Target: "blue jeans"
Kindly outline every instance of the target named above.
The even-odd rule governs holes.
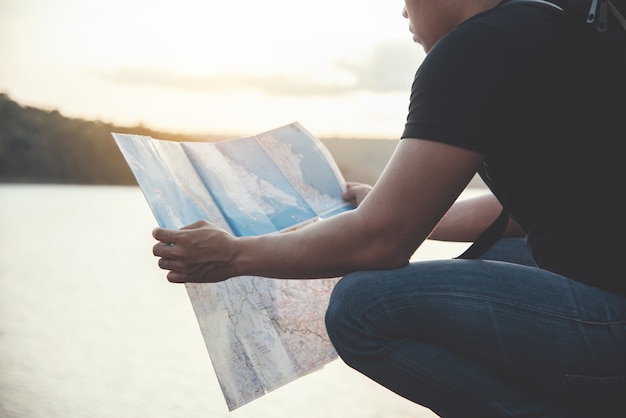
[[[345,276],[334,289],[326,317],[328,333],[340,356],[348,365],[400,395],[429,408],[442,417],[484,418],[493,417],[592,417],[597,418],[626,417],[626,297],[588,286],[526,264],[532,263],[522,239],[504,239],[483,258],[516,261],[512,262],[485,260],[449,260],[418,262],[397,270],[358,272]]]

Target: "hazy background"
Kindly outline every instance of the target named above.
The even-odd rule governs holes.
[[[310,2],[287,0],[181,0],[176,2],[157,0],[111,0],[106,3],[86,0],[0,0],[0,90],[22,104],[51,110],[56,109],[66,116],[100,120],[120,125],[145,125],[157,130],[189,134],[208,133],[237,136],[257,133],[297,120],[319,137],[398,139],[402,131],[407,109],[410,84],[423,55],[421,48],[413,43],[406,19],[401,16],[403,1],[321,0]]]
[[[297,120],[328,145],[346,179],[373,183],[381,172],[403,129],[412,77],[424,56],[420,47],[412,43],[407,21],[401,16],[403,1],[183,0],[168,2],[158,0],[0,0],[0,184],[0,250],[0,416],[13,418],[98,417],[268,417],[433,417],[432,413],[392,394],[337,361],[325,370],[307,377],[228,415],[184,290],[167,283],[150,250],[153,242],[149,232],[155,223],[137,187],[131,174],[110,136],[111,131],[136,133],[171,140],[215,140],[256,134]],[[426,243],[420,258],[450,257],[462,251],[453,244]],[[62,183],[66,185],[31,185],[25,183]],[[114,185],[87,188],[85,184]]]

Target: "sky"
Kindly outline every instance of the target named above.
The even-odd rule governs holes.
[[[401,16],[403,0],[181,0],[173,1],[151,0],[0,0],[0,90],[21,104],[59,110],[65,116],[100,120],[126,126],[141,124],[154,129],[177,133],[243,135],[253,134],[298,121],[317,136],[330,137],[398,139],[406,118],[411,81],[424,56],[420,46],[413,43],[407,20]]]

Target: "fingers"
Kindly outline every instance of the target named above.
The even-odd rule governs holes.
[[[178,231],[158,228],[153,231],[153,235],[158,241],[153,247],[153,255],[164,259],[177,260],[184,260],[188,255],[188,249],[186,249],[186,240],[183,234]]]
[[[189,225],[183,227],[178,230],[162,228],[158,227],[153,229],[152,234],[155,239],[162,242],[171,244],[175,243],[177,237],[181,235],[181,231],[193,229],[196,229],[210,225],[207,221],[201,220]]]
[[[154,228],[151,235],[160,242],[153,246],[153,254],[156,256],[171,256],[177,254],[183,245],[185,240],[186,232],[187,231],[198,228],[202,226],[207,225],[206,221],[200,221],[184,227],[179,230],[175,230],[163,228]]]
[[[161,228],[155,228],[152,232],[152,236],[157,240],[163,243],[173,243],[174,241],[174,236],[177,231],[169,229]]]
[[[204,227],[211,225],[210,223],[204,220],[200,220],[179,229],[183,230],[196,229]]]
[[[155,228],[152,232],[153,237],[158,241],[153,247],[153,253],[156,257],[160,257],[158,264],[161,269],[168,270],[167,279],[171,282],[179,283],[184,282],[213,282],[225,280],[230,276],[224,260],[229,260],[227,240],[231,237],[227,232],[205,221],[199,221],[177,230],[162,228]]]
[[[188,282],[190,281],[188,277],[188,275],[184,274],[174,271],[170,271],[166,276],[168,281],[172,283],[183,283]]]
[[[179,249],[172,243],[167,243],[159,242],[153,246],[153,255],[159,257],[173,258],[178,255]]]
[[[178,238],[185,235],[183,231],[187,231],[195,229],[210,227],[216,229],[220,229],[204,220],[200,220],[189,225],[183,227],[178,230],[169,229],[163,228],[154,228],[152,232],[152,236],[157,240],[163,243],[168,244],[176,244]]]
[[[189,282],[192,276],[193,270],[190,265],[174,257],[171,253],[173,253],[176,246],[174,246],[160,242],[154,246],[152,251],[155,256],[159,257],[158,266],[164,270],[169,270],[167,274],[167,280],[173,283],[182,283]]]
[[[166,276],[168,281],[174,283],[214,283],[228,279],[227,277],[223,277],[213,271],[208,271],[201,265],[197,265],[193,264],[189,265],[172,260],[162,259],[158,262],[160,267],[165,270],[169,270]]]
[[[165,258],[160,258],[158,262],[158,266],[162,269],[167,270],[183,272],[187,272],[188,266],[184,263],[180,261],[175,259]]]
[[[346,190],[343,194],[342,196],[344,200],[352,202],[356,201],[355,200],[355,189],[359,183],[349,182],[347,183],[346,184]]]
[[[355,203],[358,206],[372,189],[372,186],[363,183],[349,182],[347,185],[347,189],[343,196],[344,200]]]

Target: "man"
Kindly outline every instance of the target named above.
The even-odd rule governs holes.
[[[374,188],[352,185],[345,198],[359,202],[357,209],[294,232],[267,236],[235,238],[203,221],[177,231],[156,229],[154,253],[172,282],[215,282],[242,275],[300,279],[346,275],[335,288],[326,317],[330,338],[346,363],[404,397],[428,407],[443,417],[623,417],[626,413],[626,284],[620,256],[626,253],[625,205],[617,192],[626,186],[626,126],[623,115],[626,104],[626,91],[612,80],[581,34],[561,10],[536,3],[487,0],[406,0],[404,12],[414,38],[428,54],[415,79],[404,137]],[[511,212],[510,235],[522,229],[533,257],[533,266],[518,262],[475,260],[445,260],[408,264],[409,258],[425,239],[472,239],[498,215],[502,204]],[[476,171],[480,171],[498,199],[486,198],[450,208]],[[480,214],[478,222],[466,227],[469,213]]]

